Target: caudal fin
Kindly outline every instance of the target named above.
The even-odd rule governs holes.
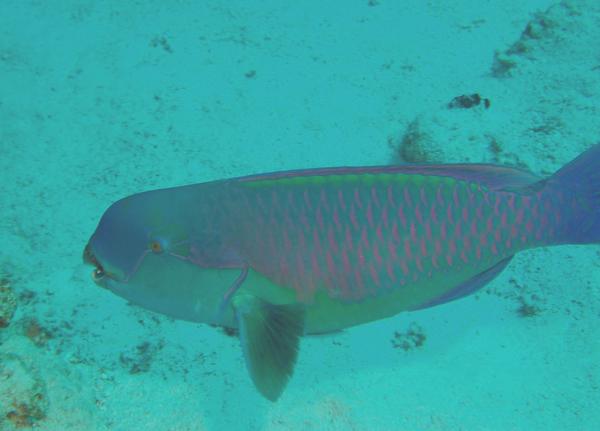
[[[544,191],[554,195],[562,195],[560,211],[562,215],[557,238],[559,243],[600,243],[600,144],[597,144],[566,165],[545,181]]]

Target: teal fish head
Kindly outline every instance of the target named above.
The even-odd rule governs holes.
[[[100,222],[85,248],[83,256],[85,262],[94,265],[93,279],[98,285],[105,286],[109,283],[127,283],[135,273],[137,268],[151,248],[151,228],[140,218],[140,214],[136,209],[137,205],[128,198],[126,198],[111,205],[101,218]]]
[[[95,267],[91,276],[95,283],[131,301],[136,302],[139,288],[143,285],[148,285],[148,280],[144,280],[143,275],[150,261],[160,265],[156,260],[164,260],[164,251],[168,248],[170,240],[173,236],[164,226],[168,226],[168,215],[161,205],[152,204],[151,196],[144,194],[130,196],[116,202],[109,207],[103,215],[96,229],[86,246],[83,255],[84,262],[91,264]]]
[[[221,309],[226,292],[240,274],[240,269],[215,268],[199,266],[189,254],[194,245],[190,243],[194,234],[181,216],[173,211],[173,207],[181,207],[163,199],[161,191],[130,196],[115,203],[104,213],[96,230],[85,247],[83,254],[84,262],[95,266],[91,276],[96,284],[139,306],[180,319],[216,324],[227,326],[233,318]]]

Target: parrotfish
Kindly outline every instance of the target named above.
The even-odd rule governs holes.
[[[262,174],[139,193],[120,200],[108,208],[84,250],[84,261],[95,266],[92,276],[97,284],[139,306],[179,319],[223,327],[238,333],[247,368],[258,391],[272,402],[280,396],[292,374],[302,335],[332,332],[409,311],[440,305],[472,294],[498,275],[518,251],[546,245],[600,243],[600,145],[596,145],[551,176],[544,179],[524,170],[487,164],[436,164],[369,167],[320,168]]]

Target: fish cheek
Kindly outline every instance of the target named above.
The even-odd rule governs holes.
[[[129,298],[133,302],[146,308],[180,319],[210,323],[215,314],[220,298],[213,295],[212,290],[215,286],[221,295],[225,287],[220,288],[214,284],[215,280],[211,277],[206,277],[208,271],[200,268],[187,261],[164,254],[159,255],[151,254],[147,255],[135,274],[131,277],[129,285],[123,295]]]
[[[169,258],[167,254],[154,254],[150,253],[146,255],[134,274],[130,278],[130,283],[134,289],[139,290],[147,295],[155,296],[159,299],[168,296],[170,287],[174,284],[181,284],[181,271],[178,271],[176,263],[173,258]]]

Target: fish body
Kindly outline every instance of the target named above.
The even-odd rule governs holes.
[[[328,332],[395,315],[400,312],[430,307],[466,296],[486,284],[505,268],[514,254],[524,249],[555,244],[596,242],[600,240],[600,146],[596,146],[551,177],[543,179],[518,169],[489,165],[428,165],[389,167],[330,168],[264,174],[142,193],[120,200],[108,209],[83,253],[86,261],[96,265],[96,282],[139,305],[178,318],[238,329],[250,374],[261,393],[271,400],[278,398],[292,372],[300,335]]]

